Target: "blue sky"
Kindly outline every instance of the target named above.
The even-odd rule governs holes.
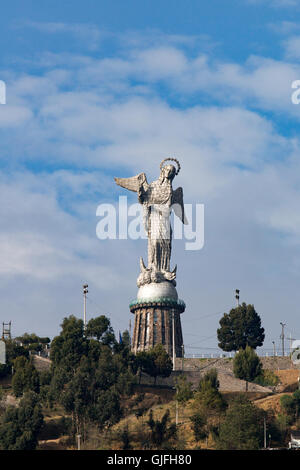
[[[221,314],[234,306],[234,289],[241,289],[241,300],[254,304],[266,330],[265,348],[272,348],[272,340],[279,346],[280,321],[287,323],[287,333],[299,339],[300,327],[298,323],[300,246],[300,168],[299,129],[300,107],[291,103],[291,83],[300,78],[300,2],[296,0],[187,0],[183,2],[165,1],[25,1],[6,2],[0,20],[0,78],[7,84],[7,105],[0,105],[0,243],[1,263],[0,267],[1,321],[12,321],[14,335],[26,332],[55,336],[65,315],[82,313],[81,284],[87,281],[90,287],[88,315],[108,314],[116,331],[127,329],[130,317],[128,304],[136,295],[139,256],[146,254],[145,241],[99,241],[96,236],[96,210],[99,203],[116,201],[124,192],[114,185],[113,176],[130,176],[145,170],[149,180],[157,177],[160,160],[172,154],[180,159],[182,169],[173,186],[183,185],[186,202],[205,204],[205,247],[198,252],[185,252],[183,242],[175,242],[172,263],[178,265],[178,292],[188,305],[182,319],[186,352],[199,353],[217,346],[215,334]]]

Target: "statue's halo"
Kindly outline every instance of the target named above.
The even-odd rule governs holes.
[[[161,171],[164,165],[163,164],[167,161],[174,161],[177,165],[176,175],[178,175],[179,172],[181,168],[179,161],[175,158],[165,158],[160,164],[160,169]]]

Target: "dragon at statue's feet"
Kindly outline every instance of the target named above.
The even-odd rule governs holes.
[[[140,264],[141,272],[137,280],[137,286],[140,287],[146,284],[154,283],[158,283],[167,281],[171,282],[176,287],[176,280],[175,282],[177,266],[176,265],[173,271],[157,271],[154,267],[146,268],[142,258],[141,257]]]

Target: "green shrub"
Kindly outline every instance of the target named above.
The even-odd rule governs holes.
[[[279,379],[278,377],[273,371],[269,370],[262,370],[260,375],[254,379],[254,382],[262,386],[275,386],[279,383]]]
[[[7,376],[10,372],[10,366],[7,364],[0,364],[0,378],[3,378]]]
[[[190,417],[190,419],[192,423],[192,428],[194,433],[194,437],[197,442],[204,439],[208,436],[207,427],[207,419],[205,415],[201,413],[196,413]]]

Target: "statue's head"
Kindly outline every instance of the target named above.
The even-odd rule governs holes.
[[[178,160],[173,158],[166,158],[161,162],[160,167],[161,172],[160,174],[160,178],[167,179],[171,181],[173,180],[175,176],[179,173],[180,169],[180,165]],[[177,169],[171,164],[164,165],[164,163],[167,161],[175,161],[177,164]]]
[[[172,165],[166,165],[161,169],[161,173],[160,175],[161,177],[172,181],[174,178],[176,174],[176,168]]]

